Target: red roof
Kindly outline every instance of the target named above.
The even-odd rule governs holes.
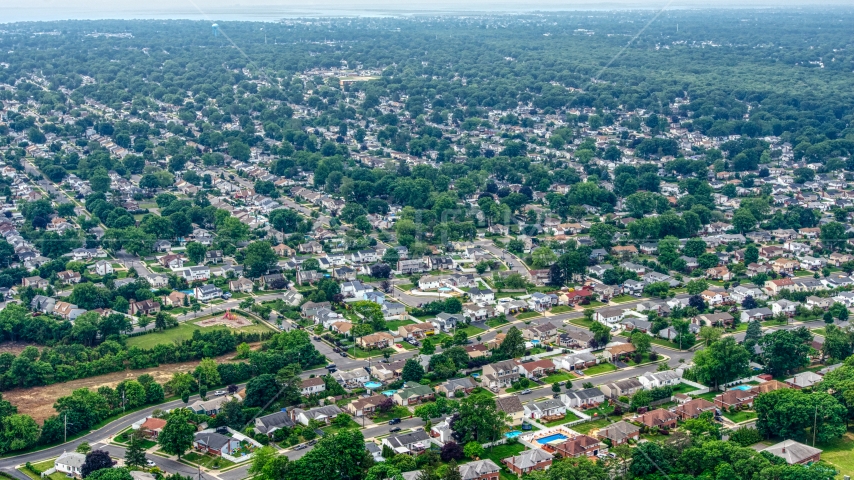
[[[142,425],[141,423],[141,428],[148,430],[157,431],[155,430],[160,430],[166,425],[167,421],[162,419],[153,417],[149,417]]]

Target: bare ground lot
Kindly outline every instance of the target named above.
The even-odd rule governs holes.
[[[56,414],[53,405],[58,398],[70,395],[72,391],[84,387],[94,391],[101,386],[107,386],[114,387],[120,382],[127,379],[134,379],[145,373],[152,375],[157,382],[164,383],[170,379],[174,373],[188,373],[198,365],[198,361],[171,364],[165,364],[158,367],[138,370],[129,370],[52,385],[25,389],[18,389],[2,392],[2,398],[17,406],[19,413],[31,415],[40,425],[47,418]],[[233,358],[234,352],[215,359],[220,363],[227,362]],[[257,348],[261,344],[254,344],[252,349]]]
[[[11,353],[15,355],[19,354],[28,346],[34,346],[38,348],[40,347],[37,345],[24,342],[4,342],[0,344],[0,354],[5,353]]]

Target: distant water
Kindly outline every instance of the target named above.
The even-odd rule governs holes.
[[[267,4],[270,0],[241,0],[234,2],[226,0],[2,0],[0,23],[24,21],[47,21],[73,19],[172,19],[252,21],[277,21],[290,18],[355,17],[388,17],[430,15],[468,15],[574,11],[642,9],[659,10],[667,5],[667,0],[646,1],[634,0],[610,0],[599,2],[588,0],[535,0],[528,2],[483,0],[443,1],[410,0],[402,2],[396,0],[344,1],[340,0],[308,2],[300,0]],[[852,6],[850,0],[793,1],[789,0],[720,0],[711,5],[705,0],[673,0],[667,9],[704,8],[782,8]]]

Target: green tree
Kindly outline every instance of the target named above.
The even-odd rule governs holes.
[[[812,442],[814,436],[817,443],[824,443],[842,436],[846,431],[846,408],[828,393],[815,391],[811,392],[793,389],[783,389],[762,394],[755,400],[754,407],[758,415],[756,427],[764,437],[792,438],[801,441]]]
[[[474,459],[482,458],[485,452],[483,447],[480,443],[476,441],[472,441],[465,444],[464,448],[464,452],[465,456],[469,458]]]
[[[652,349],[651,346],[651,337],[647,334],[639,331],[631,336],[630,340],[632,344],[635,348],[636,354],[642,357],[650,353]]]
[[[11,451],[22,450],[26,449],[36,444],[39,439],[40,431],[39,426],[31,416],[18,413],[0,418],[0,425],[2,425],[2,432],[3,443],[7,450]],[[0,452],[4,448],[0,446]]]
[[[188,409],[182,408],[178,408],[171,411],[166,423],[158,437],[158,443],[166,454],[177,455],[179,459],[192,445],[196,428],[191,422],[192,414]]]
[[[419,382],[424,375],[424,369],[418,361],[413,358],[406,359],[406,361],[402,370],[401,377],[405,382]]]
[[[840,246],[844,246],[847,240],[846,231],[846,227],[841,223],[833,221],[825,224],[820,227],[820,237],[823,243],[832,250],[838,249]]]
[[[699,381],[704,384],[717,386],[738,379],[749,372],[750,353],[742,346],[737,344],[733,337],[726,337],[712,343],[706,348],[698,351],[693,358],[695,366],[693,371]]]
[[[686,283],[686,288],[687,292],[691,295],[697,295],[706,290],[707,290],[709,285],[707,281],[703,279],[693,279]]]
[[[186,253],[188,258],[193,262],[199,264],[203,264],[205,257],[207,248],[203,244],[196,242],[188,242],[186,246]]]
[[[361,479],[365,471],[372,462],[364,446],[364,438],[359,430],[345,430],[336,433],[323,436],[314,448],[301,458],[289,463],[287,479],[300,480]]]
[[[744,255],[744,264],[747,265],[758,262],[759,256],[759,249],[753,244],[751,244],[746,247]]]
[[[504,339],[498,349],[500,353],[506,358],[516,358],[524,355],[525,349],[525,343],[521,333],[515,326],[511,326],[508,330]]]
[[[277,256],[270,246],[269,242],[263,241],[251,243],[245,250],[244,263],[250,277],[258,277],[267,273],[272,267],[276,265],[277,260]]]
[[[734,228],[740,233],[745,233],[753,229],[756,225],[758,221],[751,212],[751,211],[745,208],[739,208],[733,215],[732,223]]]
[[[804,327],[794,330],[778,330],[765,335],[757,342],[762,348],[761,358],[767,372],[776,376],[807,365],[810,346],[807,342],[812,339],[812,334]]]
[[[611,336],[611,329],[607,326],[602,323],[597,321],[590,326],[590,330],[594,337],[594,342],[600,347],[605,345],[610,342]]]
[[[481,394],[473,394],[461,401],[459,407],[458,414],[451,423],[454,438],[465,444],[474,441],[482,443],[490,442],[500,438],[507,422],[507,415],[496,407],[494,398]]]
[[[125,455],[125,464],[132,467],[142,468],[146,466],[146,461],[145,450],[143,446],[143,436],[141,430],[135,430],[129,434],[128,446]]]

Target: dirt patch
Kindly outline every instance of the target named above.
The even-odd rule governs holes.
[[[200,327],[208,327],[220,325],[235,329],[246,327],[253,325],[252,321],[237,315],[231,314],[227,314],[225,315],[211,318],[197,322],[194,324]]]
[[[32,344],[24,342],[4,342],[0,344],[0,354],[5,353],[11,353],[17,355],[21,353],[26,347],[30,346],[34,346],[39,348],[39,345]]]
[[[2,392],[2,398],[17,406],[19,413],[31,415],[40,425],[47,418],[56,414],[53,405],[58,398],[70,395],[75,390],[82,388],[88,388],[93,391],[102,386],[114,387],[123,380],[134,379],[143,374],[149,374],[159,383],[164,383],[171,379],[173,373],[187,373],[194,369],[199,361],[168,364],[153,368],[135,370],[129,370],[51,385],[26,389],[18,389]],[[235,354],[231,353],[216,358],[217,362],[224,363],[232,360]],[[253,349],[260,347],[260,343],[251,345]]]

